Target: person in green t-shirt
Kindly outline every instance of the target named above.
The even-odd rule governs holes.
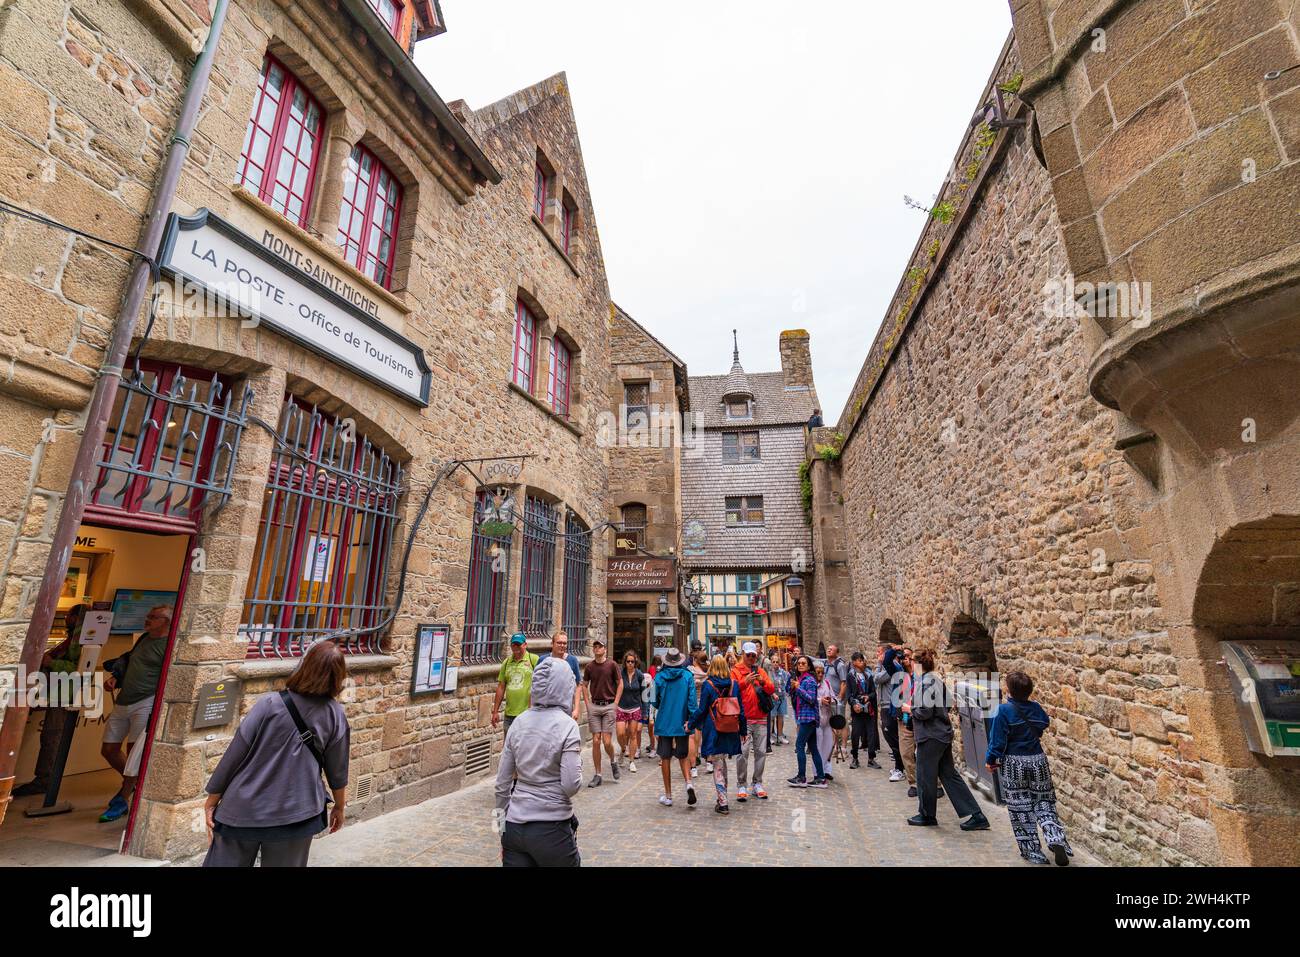
[[[504,727],[507,734],[512,721],[529,708],[533,670],[539,662],[538,656],[527,651],[525,634],[518,632],[510,638],[510,655],[505,658],[500,667],[491,720],[494,726],[498,724],[500,708],[504,697],[506,707]]]

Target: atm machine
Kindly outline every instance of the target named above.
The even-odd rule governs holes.
[[[1222,642],[1224,661],[1230,675],[1241,720],[1251,751],[1273,757],[1300,757],[1300,641],[1262,639]]]

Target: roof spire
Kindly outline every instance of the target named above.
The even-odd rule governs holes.
[[[738,364],[739,360],[738,347],[737,330],[733,328],[733,364]]]

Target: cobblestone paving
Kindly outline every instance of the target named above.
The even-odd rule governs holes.
[[[825,791],[791,789],[784,782],[794,773],[794,744],[774,748],[764,776],[770,799],[736,803],[734,761],[731,770],[731,814],[715,814],[712,779],[701,767],[696,786],[700,803],[688,809],[679,771],[674,766],[673,807],[660,807],[661,778],[657,760],[639,761],[637,774],[623,770],[620,782],[614,782],[606,765],[603,786],[583,789],[575,799],[583,866],[792,865],[934,865],[1025,866],[1012,842],[1006,811],[980,798],[993,827],[989,831],[963,833],[947,798],[940,798],[937,828],[910,828],[904,820],[915,811],[915,800],[906,796],[906,782],[888,783],[888,768],[849,770],[847,763],[834,766],[835,782]],[[449,795],[346,827],[340,833],[316,840],[311,865],[499,866],[499,836],[493,828],[492,781],[484,781]],[[1085,851],[1077,848],[1074,865],[1095,863]],[[590,779],[590,747],[584,745],[584,782]]]

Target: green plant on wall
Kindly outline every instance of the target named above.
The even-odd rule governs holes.
[[[801,499],[805,520],[809,524],[811,524],[813,503],[813,487],[811,479],[811,460],[806,460],[799,466],[800,489]]]
[[[479,533],[486,537],[496,539],[507,539],[513,534],[514,526],[512,522],[498,521],[484,521],[478,525],[477,529]]]

